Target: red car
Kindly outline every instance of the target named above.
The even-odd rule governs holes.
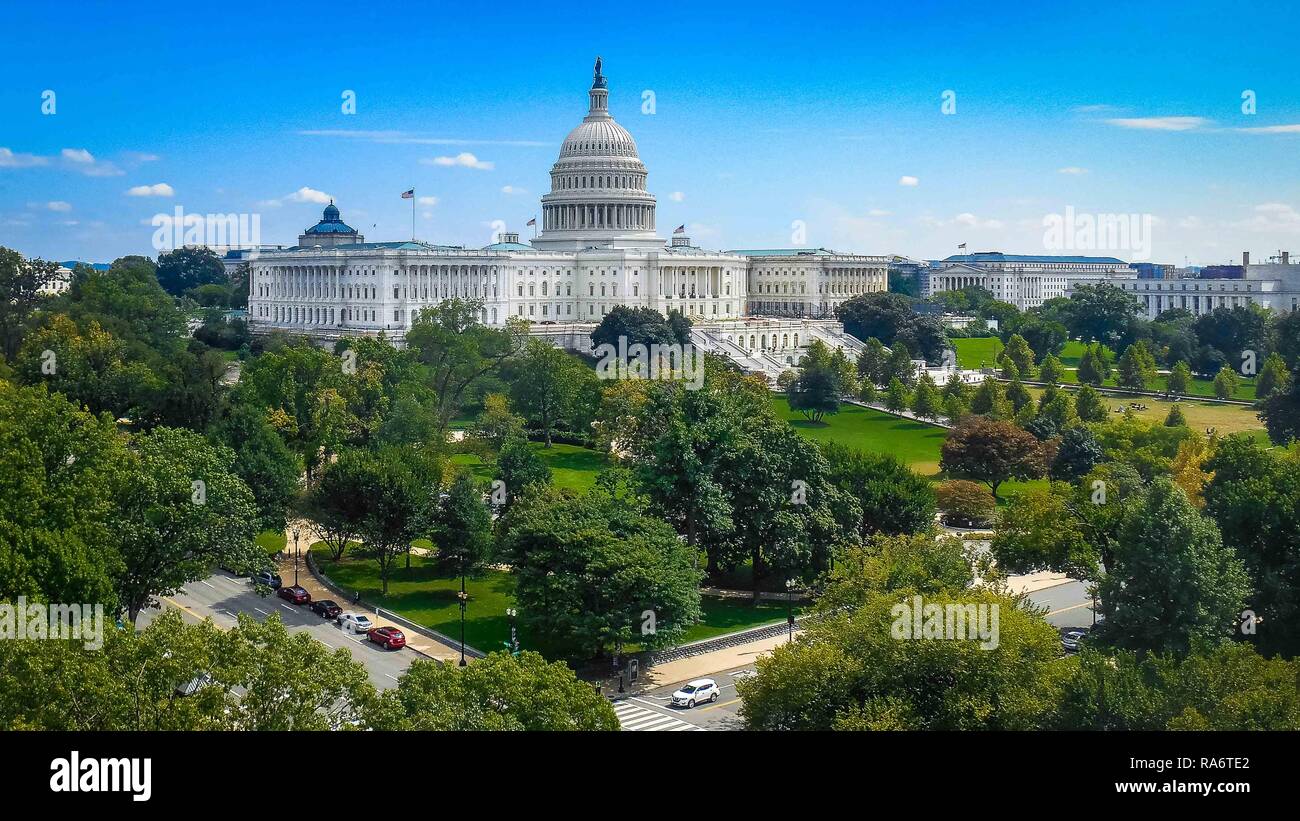
[[[377,627],[368,631],[367,636],[370,641],[383,646],[388,649],[399,649],[405,646],[406,642],[404,634],[398,629],[394,627]]]
[[[302,586],[282,586],[277,591],[277,595],[282,598],[296,605],[303,605],[311,603],[311,596]]]

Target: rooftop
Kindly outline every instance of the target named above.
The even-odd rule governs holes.
[[[1114,257],[1005,254],[1001,252],[975,252],[977,253],[952,255],[942,261],[947,262],[963,262],[967,263],[982,262],[1058,263],[1077,264],[1109,264],[1126,265],[1128,264]]]

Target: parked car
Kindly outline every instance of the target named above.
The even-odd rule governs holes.
[[[406,644],[405,636],[400,630],[394,627],[377,627],[369,630],[367,634],[369,640],[388,649],[399,649]]]
[[[672,706],[692,708],[698,703],[704,701],[715,702],[719,696],[719,688],[713,679],[704,678],[689,682],[672,694]]]
[[[305,605],[311,603],[311,596],[303,587],[295,585],[296,586],[283,586],[278,588],[277,593],[278,596],[296,605]]]
[[[324,618],[329,619],[334,619],[338,617],[342,611],[340,606],[332,600],[319,600],[311,603],[310,607],[311,611]]]
[[[251,580],[254,585],[263,585],[275,589],[279,589],[282,585],[282,580],[279,574],[269,571],[260,571],[251,575]]]
[[[1064,634],[1061,639],[1063,648],[1067,652],[1077,652],[1083,639],[1087,636],[1087,632],[1082,630],[1071,630]]]
[[[344,612],[336,617],[336,623],[343,629],[348,632],[355,633],[368,633],[373,626],[367,616],[352,612]]]

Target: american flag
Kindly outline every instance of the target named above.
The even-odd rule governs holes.
[[[674,230],[673,234],[683,234],[685,230],[684,224],[679,226]]]
[[[412,199],[414,196],[414,190],[413,188],[407,191],[406,191],[401,194],[401,198],[406,199]]]
[[[536,218],[534,218],[529,220],[526,224],[526,226],[535,226],[536,224]]]
[[[961,250],[966,249],[967,245],[966,243],[963,243],[958,246],[959,250]]]

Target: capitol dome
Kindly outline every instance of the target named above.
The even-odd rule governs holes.
[[[639,158],[635,139],[609,114],[607,81],[601,71],[601,62],[598,58],[589,97],[589,110],[583,121],[567,135],[551,173],[551,191],[542,198],[542,234],[533,242],[536,247],[566,248],[601,247],[655,247],[664,244],[655,235],[655,197],[645,189],[647,170]]]

